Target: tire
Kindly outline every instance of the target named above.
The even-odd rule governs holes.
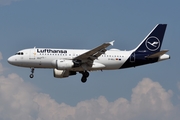
[[[89,72],[85,71],[87,72],[84,72],[83,76],[87,78],[88,76],[89,78]]]
[[[35,76],[32,74],[31,73],[29,77],[32,78]]]
[[[81,80],[82,83],[85,83],[87,81],[87,77],[82,77]]]

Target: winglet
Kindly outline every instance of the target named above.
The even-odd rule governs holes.
[[[114,40],[108,43],[113,46],[113,43],[116,41]]]

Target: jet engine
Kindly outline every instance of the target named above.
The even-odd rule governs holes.
[[[61,59],[63,60],[59,59],[61,60],[54,60],[52,63],[53,66],[58,70],[66,70],[72,68],[74,66],[74,62],[73,64],[72,60],[67,60]]]
[[[75,71],[61,70],[53,69],[53,73],[55,78],[64,78],[72,75],[76,75],[76,72]]]

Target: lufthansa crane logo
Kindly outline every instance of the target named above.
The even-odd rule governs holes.
[[[160,46],[160,42],[158,38],[154,36],[152,36],[148,38],[147,39],[145,43],[146,46],[148,50],[152,51],[156,51]]]

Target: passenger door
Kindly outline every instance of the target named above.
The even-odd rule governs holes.
[[[32,49],[30,49],[29,54],[29,59],[31,60],[35,60],[36,52],[36,48]]]
[[[131,63],[134,63],[135,61],[135,53],[134,51],[131,55],[130,60]]]

